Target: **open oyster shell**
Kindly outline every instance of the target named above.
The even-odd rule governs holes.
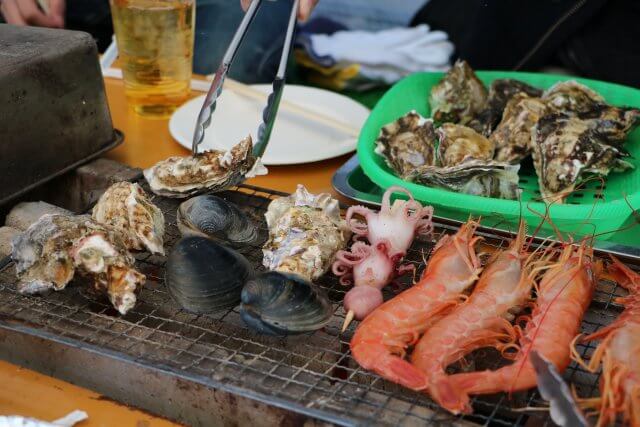
[[[115,308],[123,315],[136,304],[136,289],[144,283],[146,277],[133,269],[134,259],[129,253],[118,231],[110,227],[99,224],[89,216],[45,215],[14,239],[12,247],[12,259],[14,260],[19,281],[17,290],[22,293],[39,293],[50,289],[63,290],[74,276],[76,272],[90,278],[94,290],[107,295]]]
[[[435,164],[435,147],[437,139],[432,120],[425,118],[413,111],[395,121],[383,127],[376,142],[375,152],[384,157],[387,165],[395,171],[401,178],[408,175],[419,166]]]
[[[572,115],[560,113],[556,113],[545,116],[539,120],[532,131],[533,156],[534,164],[538,177],[541,195],[548,201],[562,202],[575,188],[586,173],[606,175],[612,170],[625,170],[634,167],[623,158],[628,155],[616,146],[610,144],[610,140],[599,131],[599,120],[584,120]]]
[[[469,65],[464,61],[458,60],[440,82],[432,88],[429,100],[433,119],[438,122],[447,122],[465,124],[472,120],[474,116],[484,108],[487,98],[487,91],[483,84],[477,77]]]
[[[511,164],[491,161],[472,160],[458,165],[446,167],[425,166],[418,168],[410,178],[411,181],[430,186],[460,193],[506,199],[518,199],[520,192],[518,185],[519,180],[518,173],[520,166]]]
[[[478,113],[470,122],[468,126],[472,128],[477,132],[487,137],[493,132],[503,118],[503,113],[509,101],[515,96],[522,93],[531,97],[540,97],[543,92],[542,90],[515,79],[496,79],[491,83],[486,104],[483,110]]]
[[[438,152],[438,164],[444,167],[453,166],[466,162],[474,160],[489,161],[493,159],[495,148],[494,142],[481,135],[469,127],[450,123],[445,123],[436,130],[439,139]]]
[[[250,135],[228,151],[210,150],[193,156],[181,157],[175,156],[162,161],[144,171],[144,175],[154,193],[167,197],[182,198],[209,191],[217,192],[239,184],[248,178],[258,175],[265,175],[267,171],[258,158],[252,155],[253,144]]]
[[[147,195],[138,184],[126,182],[117,182],[107,189],[94,207],[92,213],[92,218],[99,223],[111,226],[120,232],[128,249],[135,250],[141,250],[145,247],[149,252],[164,255],[163,240],[165,225],[164,216],[160,210],[149,200]]]
[[[496,151],[495,160],[500,162],[519,163],[530,154],[531,148],[531,129],[537,122],[548,110],[547,105],[538,98],[532,98],[523,93],[520,93],[512,98],[507,104],[503,116],[502,120],[496,129],[489,138],[496,146]]]
[[[316,195],[309,193],[304,186],[298,185],[296,192],[290,196],[277,199],[271,202],[265,215],[270,237],[263,247],[263,264],[270,270],[296,274],[309,281],[316,280],[328,270],[337,251],[344,248],[350,236],[350,232],[345,221],[341,217],[338,201],[334,199],[327,193]]]

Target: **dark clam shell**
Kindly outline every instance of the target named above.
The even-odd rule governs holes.
[[[281,336],[314,331],[324,327],[329,321],[332,315],[332,309],[331,304],[324,292],[320,289],[296,275],[271,271],[262,274],[247,283],[242,291],[240,313],[242,318],[247,325],[259,333]]]
[[[258,231],[256,225],[240,210],[233,204],[219,197],[211,195],[202,195],[190,199],[184,202],[179,206],[177,214],[177,224],[183,236],[195,235],[208,237],[222,242],[232,247],[237,248],[255,243],[258,236]]]
[[[253,269],[247,260],[240,254],[207,238],[196,236],[184,238],[177,242],[168,257],[165,276],[165,283],[170,294],[179,305],[189,311],[197,313],[208,313],[225,310],[236,306],[240,301],[240,297],[243,286],[253,277]]]

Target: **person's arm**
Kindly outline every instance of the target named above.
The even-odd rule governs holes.
[[[319,0],[300,0],[300,5],[298,15],[298,19],[302,21],[306,21],[309,17],[313,9]],[[251,3],[252,0],[241,0],[242,7],[246,11]]]
[[[43,12],[38,5],[37,0],[0,0],[0,11],[7,23],[17,25],[29,25],[47,27],[60,28],[64,28],[64,22],[65,0],[48,0],[49,8],[48,13]]]

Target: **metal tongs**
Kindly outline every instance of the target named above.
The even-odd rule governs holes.
[[[206,96],[201,110],[198,117],[192,143],[192,154],[197,155],[198,145],[203,141],[205,129],[209,127],[212,115],[216,107],[217,100],[222,92],[224,81],[238,49],[263,0],[253,0],[238,28],[215,74],[214,78]],[[272,91],[267,100],[267,104],[263,111],[261,124],[258,129],[257,140],[253,147],[253,156],[257,158],[262,156],[267,146],[275,121],[285,83],[286,68],[291,49],[295,29],[296,19],[299,4],[299,0],[292,0],[292,6],[282,53],[276,76],[272,84]]]

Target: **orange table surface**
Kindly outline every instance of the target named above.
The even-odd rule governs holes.
[[[88,412],[89,420],[77,425],[82,427],[101,426],[175,426],[176,424],[140,411],[115,403],[89,390],[4,362],[0,362],[0,415],[12,414],[35,417],[48,421],[59,418],[76,409]],[[172,155],[188,155],[189,151],[181,146],[169,135],[168,120],[146,119],[135,114],[127,105],[122,80],[106,78],[105,85],[114,126],[125,134],[125,143],[110,152],[105,157],[136,167],[145,168]],[[312,192],[334,192],[331,185],[332,174],[348,159],[347,155],[335,159],[303,165],[269,167],[269,174],[251,179],[249,184],[287,192],[294,191],[298,183],[302,183]],[[191,96],[199,96],[198,91]]]

